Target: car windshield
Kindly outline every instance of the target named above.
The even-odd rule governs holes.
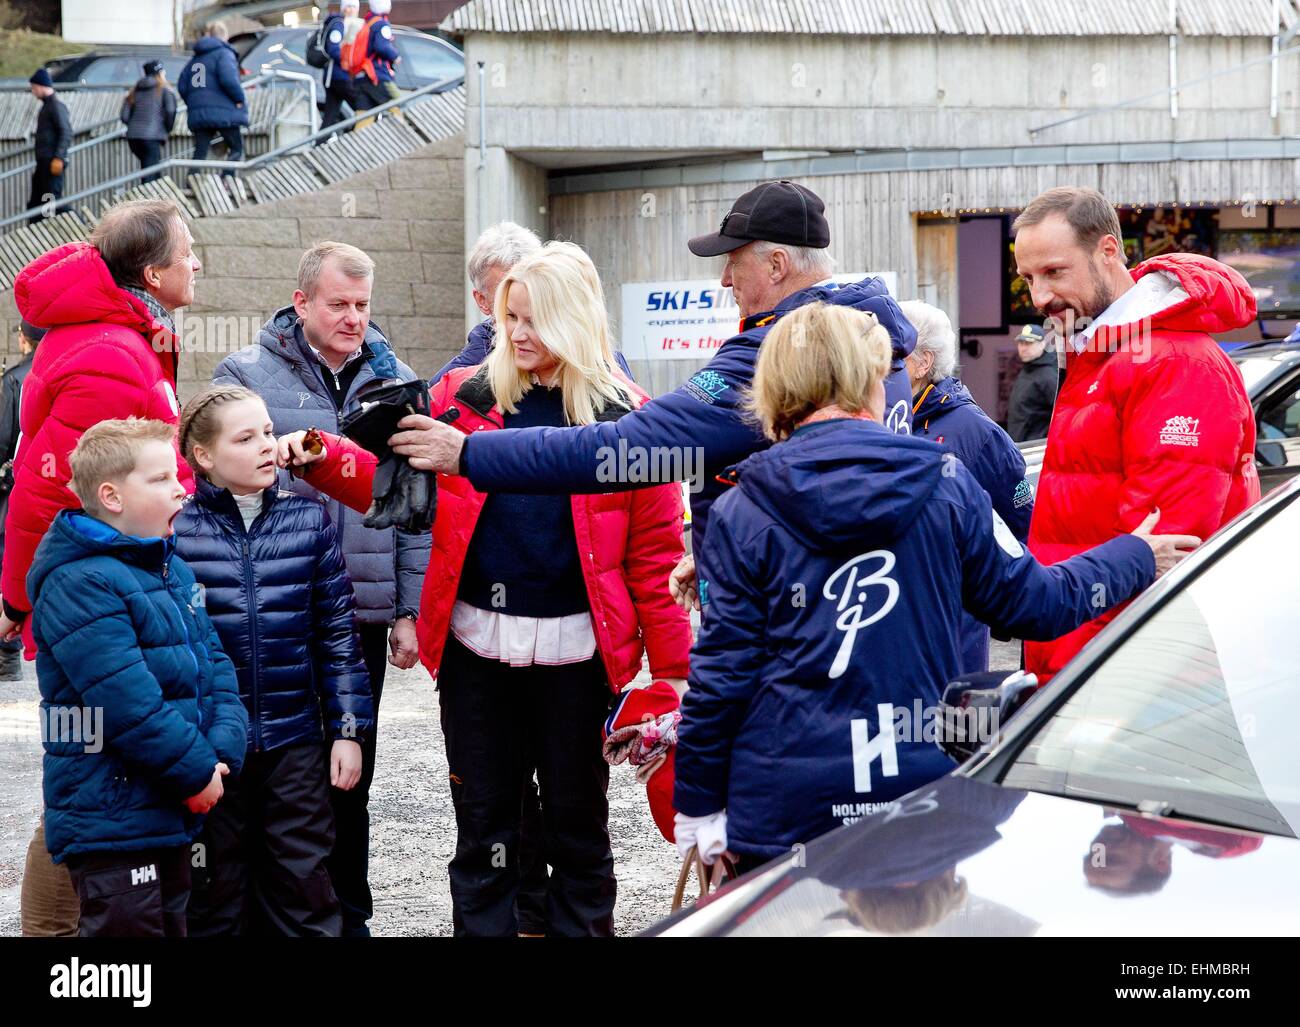
[[[1295,836],[1300,825],[1300,749],[1296,743],[1293,715],[1300,695],[1300,651],[1294,634],[1300,621],[1300,544],[1300,502],[1292,501],[1233,548],[1163,606],[1104,661],[1020,752],[1002,781],[1005,786],[1130,807],[1266,833]]]

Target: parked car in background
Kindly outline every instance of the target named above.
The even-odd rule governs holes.
[[[1292,724],[1300,693],[1293,634],[1300,615],[1300,481],[1291,481],[1237,518],[1134,602],[1035,696],[1021,674],[974,675],[948,686],[946,710],[959,710],[980,694],[996,696],[990,708],[1032,695],[1018,713],[997,718],[985,744],[948,776],[875,810],[845,811],[850,823],[747,875],[648,931],[658,936],[853,935],[919,934],[954,936],[1293,935],[1300,920],[1300,895],[1293,886],[1300,863],[1300,766]]]
[[[167,80],[174,85],[191,54],[186,53],[176,54],[166,47],[140,47],[120,50],[93,50],[80,54],[52,59],[44,63],[56,86],[71,85],[108,88],[129,89],[142,77],[142,66],[146,61],[161,60]]]
[[[1257,432],[1256,463],[1264,493],[1300,474],[1300,342],[1282,341],[1263,341],[1234,348],[1228,355],[1242,372],[1248,395],[1255,411]],[[1027,467],[1026,477],[1036,489],[1047,440],[1034,440],[1018,444]]]
[[[394,40],[403,58],[394,70],[399,89],[408,91],[449,79],[448,89],[464,79],[464,56],[455,45],[439,37],[403,26],[393,26]],[[302,25],[297,27],[274,28],[260,32],[237,35],[229,41],[240,58],[241,75],[250,76],[260,73],[264,66],[277,67],[296,72],[312,73],[323,85],[324,69],[314,68],[305,59],[307,41],[316,30],[317,25]]]

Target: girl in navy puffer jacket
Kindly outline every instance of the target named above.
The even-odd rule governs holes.
[[[361,777],[361,742],[373,728],[373,704],[354,624],[355,601],[333,525],[320,503],[274,489],[277,471],[273,423],[261,399],[239,386],[217,386],[196,395],[181,413],[180,446],[196,475],[196,496],[176,520],[177,549],[191,566],[203,591],[202,601],[237,672],[241,697],[249,713],[248,753],[242,775],[228,786],[220,815],[209,818],[203,833],[204,865],[195,867],[188,927],[192,935],[263,933],[338,936],[342,915],[325,865],[335,839],[329,788],[351,789]]]

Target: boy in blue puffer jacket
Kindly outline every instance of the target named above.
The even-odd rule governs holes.
[[[963,609],[1018,638],[1055,638],[1138,593],[1200,540],[1187,536],[1150,536],[1154,515],[1137,530],[1048,568],[1037,563],[994,512],[988,495],[956,457],[931,441],[891,433],[881,424],[890,354],[888,334],[869,314],[817,303],[790,313],[768,335],[758,359],[751,405],[774,446],[749,458],[738,467],[738,483],[715,503],[708,549],[700,555],[701,630],[692,654],[676,754],[676,843],[685,851],[694,843],[707,863],[726,850],[739,855],[742,872],[870,812],[955,768],[935,742],[940,690],[960,672],[959,628]]]
[[[80,902],[80,936],[185,936],[192,843],[208,811],[222,798],[224,775],[238,772],[245,754],[247,718],[238,696],[234,672],[196,595],[193,573],[173,554],[172,523],[187,495],[179,480],[171,424],[133,419],[103,421],[87,430],[69,457],[72,474],[69,486],[85,509],[60,511],[37,551],[26,584],[35,604],[33,625],[44,732],[45,840],[55,863],[66,861]]]
[[[176,521],[177,546],[204,590],[207,611],[236,669],[240,695],[249,713],[248,754],[242,775],[228,783],[228,797],[204,828],[205,866],[197,867],[189,923],[190,935],[274,934],[284,936],[340,936],[343,915],[326,866],[336,835],[329,787],[351,790],[361,778],[362,742],[374,729],[373,699],[355,625],[355,599],[334,527],[321,503],[277,489],[276,439],[264,401],[242,386],[214,386],[191,398],[180,414],[180,446],[196,474],[196,496]]]

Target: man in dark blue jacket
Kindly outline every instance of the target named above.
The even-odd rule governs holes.
[[[52,79],[47,69],[42,66],[29,79],[30,91],[41,103],[34,135],[34,155],[35,163],[27,209],[37,209],[31,220],[38,220],[45,215],[38,210],[47,202],[62,199],[64,169],[73,135],[67,108],[55,95]]]
[[[342,66],[341,50],[344,39],[346,17],[357,17],[359,10],[359,0],[342,0],[339,14],[330,15],[322,27],[325,51],[331,60],[324,70],[324,96],[320,104],[321,112],[321,129],[327,128],[343,120],[343,104],[353,106],[355,102],[350,76]]]
[[[207,34],[195,43],[194,56],[183,69],[178,86],[181,98],[186,102],[188,124],[195,141],[193,159],[205,161],[212,139],[219,134],[229,148],[228,160],[238,162],[243,160],[244,150],[241,128],[249,124],[246,99],[239,80],[238,56],[228,42],[228,30],[222,22],[214,22],[208,27]],[[233,170],[227,169],[222,172],[224,176],[233,177]]]
[[[400,94],[395,81],[394,67],[402,58],[395,44],[393,30],[388,17],[391,7],[391,0],[369,0],[363,31],[366,35],[365,55],[361,63],[361,70],[354,75],[352,85],[356,98],[356,110],[368,110],[398,98]]]
[[[707,366],[679,388],[655,399],[617,421],[567,428],[538,428],[478,433],[471,439],[453,427],[411,414],[390,442],[418,468],[465,475],[479,491],[522,490],[550,493],[603,492],[692,477],[703,483],[691,498],[693,550],[703,548],[710,506],[725,486],[714,477],[744,457],[770,445],[742,410],[743,393],[751,383],[756,355],[768,330],[789,312],[814,301],[847,305],[874,314],[891,336],[894,362],[886,384],[890,429],[903,433],[910,431],[910,391],[903,361],[914,345],[915,332],[879,278],[840,286],[831,281],[830,234],[821,199],[805,187],[782,181],[765,183],[737,198],[718,231],[691,240],[688,247],[698,256],[728,255],[720,283],[733,291],[741,316],[740,331],[722,346]],[[673,574],[678,586],[689,591],[694,576],[691,556]],[[666,472],[650,481],[622,470],[647,466]]]
[[[956,456],[990,497],[994,509],[1019,542],[1026,545],[1033,508],[1033,487],[1027,479],[1024,458],[1005,431],[982,411],[964,384],[952,374],[956,365],[956,336],[945,312],[919,301],[906,301],[900,307],[917,330],[917,344],[906,362],[915,398],[913,434],[934,441]],[[986,625],[967,613],[961,621],[961,674],[988,670],[990,632]]]

